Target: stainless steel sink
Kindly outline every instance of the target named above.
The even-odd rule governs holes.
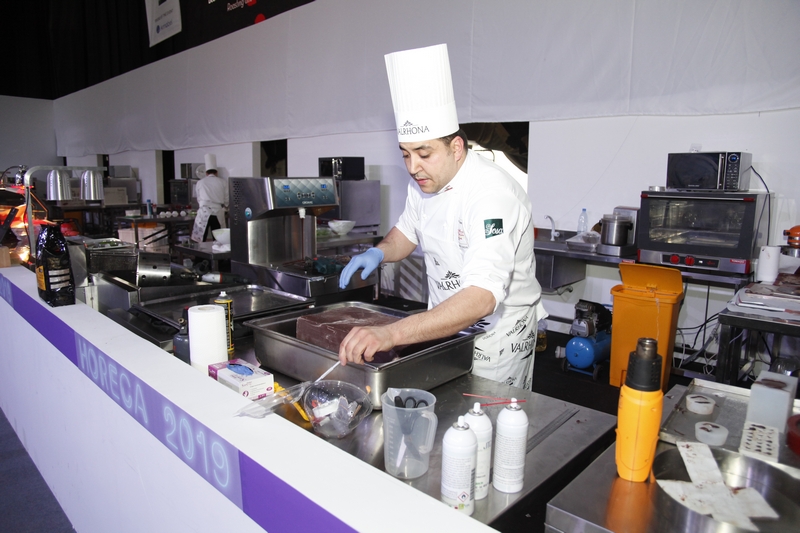
[[[582,260],[565,256],[569,250],[566,240],[574,236],[575,232],[559,231],[559,236],[550,241],[550,230],[539,228],[534,243],[534,252],[536,256],[536,277],[544,290],[551,291],[577,282],[586,278],[586,263]],[[554,252],[563,252],[563,254]]]
[[[560,238],[554,241],[538,239],[534,241],[534,251],[567,251],[568,249],[567,243],[562,239]]]

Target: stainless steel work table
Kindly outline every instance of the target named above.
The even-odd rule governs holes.
[[[116,220],[131,224],[134,231],[134,243],[138,248],[140,244],[139,233],[139,226],[148,223],[154,223],[163,225],[164,229],[145,238],[144,244],[152,244],[165,238],[170,246],[174,246],[177,242],[174,238],[179,229],[192,229],[195,216],[162,217],[152,216],[118,216]]]
[[[717,382],[735,385],[740,378],[742,363],[741,358],[743,341],[742,336],[743,331],[769,333],[773,334],[771,354],[774,360],[779,357],[780,337],[785,336],[800,337],[800,321],[771,318],[757,313],[748,313],[744,307],[739,313],[726,308],[719,313],[718,321],[720,326],[719,350],[715,374]],[[754,351],[753,347],[749,347],[748,352]],[[752,346],[753,342],[747,342],[748,346]],[[747,339],[754,338],[751,334]]]
[[[490,488],[488,497],[476,502],[473,518],[491,526],[496,525],[512,508],[523,509],[539,506],[543,521],[545,505],[557,490],[564,486],[590,463],[592,459],[613,441],[613,431],[616,425],[616,417],[587,408],[468,374],[431,390],[436,397],[435,412],[438,418],[438,426],[428,472],[419,478],[404,482],[436,499],[440,497],[442,440],[445,432],[456,421],[458,416],[465,414],[476,401],[492,402],[462,395],[467,393],[496,397],[524,399],[523,405],[529,418],[528,442],[535,445],[527,454],[523,490],[514,494],[505,494]],[[384,471],[382,416],[381,411],[374,411],[353,433],[341,440],[327,439],[331,444]],[[303,420],[296,409],[286,405],[279,413],[285,418],[311,431],[311,425]],[[257,364],[250,341],[243,339],[236,347],[237,356]],[[497,415],[504,405],[484,407],[495,427]],[[275,379],[284,386],[294,385],[297,381],[277,374]]]
[[[384,237],[371,233],[355,233],[351,232],[345,235],[332,234],[327,236],[317,236],[317,253],[321,255],[340,255],[348,253],[359,253],[363,252],[379,243]]]
[[[743,531],[729,524],[717,522],[708,517],[690,512],[685,508],[675,511],[677,505],[664,493],[658,494],[658,484],[650,482],[634,483],[618,478],[616,464],[616,443],[610,447],[547,504],[546,531],[552,533],[579,531],[583,533],[618,532],[654,533],[678,531]],[[679,432],[677,427],[693,426],[695,419],[680,402],[687,391],[713,396],[721,393],[720,405],[722,409],[717,413],[719,423],[732,431],[723,448],[734,452],[741,437],[750,390],[703,380],[694,380],[690,386],[676,385],[664,396],[661,432],[656,454],[674,447],[674,442],[683,438],[687,431]],[[789,450],[782,435],[779,463],[769,462],[772,466],[787,471],[793,477],[797,476],[800,459]],[[800,412],[800,400],[795,400],[794,413]]]
[[[616,443],[610,447],[553,499],[547,505],[547,515],[545,525],[547,533],[578,531],[586,533],[617,531],[635,531],[644,533],[650,530],[645,523],[645,529],[638,529],[634,526],[629,527],[624,523],[614,523],[615,518],[621,514],[630,518],[638,514],[647,514],[640,506],[644,505],[649,507],[651,483],[631,483],[618,478],[615,459]],[[662,415],[662,422],[668,417],[685,392],[686,386],[678,385],[665,394]],[[629,508],[625,509],[613,509],[614,501]],[[625,494],[621,494],[624,489],[629,489]]]
[[[182,258],[184,256],[192,256],[197,258],[208,259],[211,263],[211,269],[214,271],[219,271],[219,261],[223,260],[227,260],[231,258],[231,254],[230,250],[223,252],[216,252],[213,250],[214,242],[210,241],[197,243],[190,240],[187,244],[177,244],[173,246],[173,250]]]

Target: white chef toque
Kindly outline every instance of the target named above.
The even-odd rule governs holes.
[[[395,116],[399,142],[416,142],[440,138],[457,132],[459,127],[452,83],[447,45],[441,44],[433,46],[396,52],[386,55],[385,59]]]
[[[217,170],[216,158],[215,154],[205,154],[204,156],[205,164],[205,168],[206,172],[213,170]]]

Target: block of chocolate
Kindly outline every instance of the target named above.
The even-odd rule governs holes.
[[[318,313],[301,316],[296,320],[296,338],[322,348],[338,353],[341,342],[353,327],[382,326],[398,321],[398,317],[359,307],[340,307]],[[399,357],[401,345],[387,352],[379,352],[375,354],[372,363],[386,363]]]

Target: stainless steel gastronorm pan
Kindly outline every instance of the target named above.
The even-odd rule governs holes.
[[[449,338],[419,345],[419,351],[414,351],[414,347],[395,360],[378,364],[368,363],[364,365],[351,364],[338,367],[325,379],[343,380],[363,388],[370,387],[369,396],[375,408],[381,409],[380,396],[390,387],[429,390],[470,372],[472,366],[475,337],[483,332],[479,329],[468,328]],[[341,307],[358,307],[402,318],[409,315],[405,312],[381,306],[359,302],[342,302],[334,304],[301,310],[251,320],[243,324],[253,329],[255,354],[260,363],[269,369],[303,381],[314,380],[338,360],[338,354],[296,338],[296,322],[299,317]]]
[[[179,329],[179,321],[185,308],[212,303],[220,294],[223,289],[232,301],[231,307],[233,319],[237,322],[269,314],[275,314],[284,310],[288,311],[308,306],[312,303],[311,299],[287,293],[258,285],[235,285],[237,286],[203,287],[191,294],[179,294],[140,302],[132,306]]]

